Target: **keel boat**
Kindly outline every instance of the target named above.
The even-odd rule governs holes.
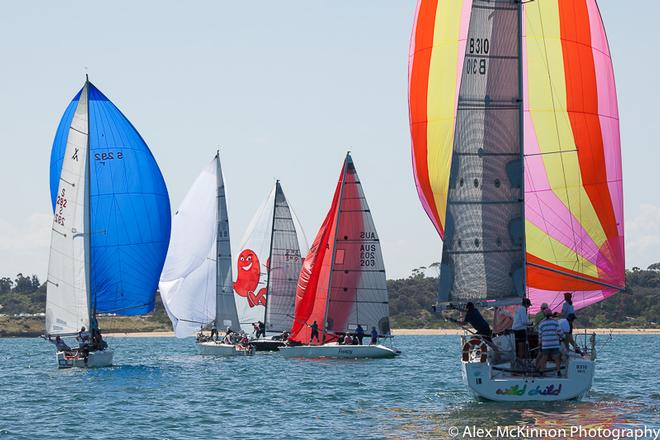
[[[294,318],[288,346],[279,349],[284,357],[318,358],[370,358],[393,357],[399,354],[398,350],[376,343],[372,345],[339,345],[340,338],[347,333],[357,335],[359,325],[368,334],[373,328],[379,337],[390,338],[388,295],[384,264],[378,235],[352,159],[349,152],[343,164],[330,209],[304,261],[298,281]]]
[[[70,103],[59,124],[51,153],[50,172],[50,187],[54,213],[47,282],[46,337],[58,339],[57,363],[59,368],[82,367],[102,367],[112,365],[114,351],[101,339],[97,314],[140,315],[153,311],[158,278],[162,268],[170,237],[170,209],[168,193],[161,173],[151,152],[140,135],[120,110],[90,82],[86,81],[83,87]],[[79,348],[69,349],[62,338],[77,336],[81,339]]]
[[[285,344],[286,333],[292,328],[297,279],[302,266],[301,247],[307,252],[307,244],[298,221],[285,196],[280,182],[276,181],[275,185],[249,225],[239,253],[236,259],[237,278],[233,285],[238,314],[242,329],[248,333],[253,332],[253,325],[260,323],[265,333],[249,342],[257,351],[276,351]]]
[[[572,293],[575,310],[594,304],[624,289],[624,244],[621,161],[618,114],[612,60],[596,0],[541,0],[526,2],[515,0],[458,0],[453,2],[419,1],[411,45],[409,73],[409,96],[414,176],[421,203],[443,240],[438,309],[468,304],[494,308],[520,303],[523,296],[531,300],[533,314],[545,302],[555,311],[561,308],[565,291]],[[463,341],[463,381],[476,397],[500,401],[580,399],[590,389],[595,369],[595,341],[592,337],[581,355],[571,352],[563,359],[559,377],[546,378],[548,372],[529,371],[529,359],[516,359],[509,336],[502,335],[490,342],[467,335]]]
[[[159,284],[161,297],[177,338],[189,337],[198,332],[197,345],[199,352],[206,355],[229,356],[251,354],[251,350],[230,339],[225,343],[217,335],[203,336],[201,329],[230,329],[237,332],[240,328],[232,287],[230,234],[223,176],[218,152],[194,182],[181,204],[173,219],[171,242]]]

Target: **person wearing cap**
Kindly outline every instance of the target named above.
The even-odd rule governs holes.
[[[549,308],[548,304],[544,302],[541,306],[540,310],[534,315],[533,322],[534,327],[537,328],[540,322],[544,319],[545,315],[544,316],[544,311]]]
[[[523,298],[520,306],[516,310],[511,328],[514,333],[516,344],[516,354],[517,358],[521,359],[526,357],[527,333],[527,329],[531,324],[528,315],[528,309],[531,305],[531,301],[527,298]]]
[[[482,336],[486,340],[490,342],[491,341],[492,331],[490,327],[487,322],[471,301],[466,304],[466,312],[463,321],[458,322],[462,325],[470,324],[476,331],[478,335]]]
[[[544,318],[539,325],[539,338],[541,345],[541,350],[539,358],[537,360],[537,368],[542,374],[545,369],[546,363],[549,358],[555,362],[557,375],[560,376],[561,360],[560,346],[561,330],[559,324],[556,320],[552,318],[552,312],[550,308],[546,308],[544,311]]]

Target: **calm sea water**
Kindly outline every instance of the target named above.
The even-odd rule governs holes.
[[[107,338],[115,349],[115,367],[95,370],[58,370],[55,366],[54,347],[41,339],[0,339],[0,438],[146,438],[304,438],[308,439],[379,438],[448,438],[449,427],[509,425],[566,426],[577,424],[606,427],[618,427],[641,423],[660,429],[660,384],[658,373],[660,336],[616,335],[601,347],[596,379],[591,394],[581,402],[526,404],[477,403],[470,398],[460,379],[458,336],[403,336],[394,338],[403,355],[395,359],[351,361],[311,360],[286,360],[274,354],[222,359],[196,355],[193,339],[155,338]]]

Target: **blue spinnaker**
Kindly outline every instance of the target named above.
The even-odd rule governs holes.
[[[169,243],[171,224],[169,197],[163,177],[151,152],[141,136],[119,109],[89,82],[90,201],[90,237],[91,255],[90,262],[91,308],[98,313],[115,313],[123,315],[138,315],[153,311],[156,290]],[[56,136],[51,159],[51,186],[59,177],[64,149],[60,144],[67,144]],[[61,124],[68,115],[67,110]]]

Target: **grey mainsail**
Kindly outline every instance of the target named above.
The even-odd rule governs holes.
[[[232,265],[230,239],[228,215],[226,201],[224,181],[218,152],[216,156],[217,166],[217,206],[216,267],[217,272],[216,281],[216,326],[224,328],[229,327],[236,331],[240,329],[233,289],[232,274]]]
[[[521,121],[522,107],[520,76],[520,6],[519,0],[473,0],[463,69],[459,92],[452,160],[447,201],[446,225],[441,266],[439,303],[490,300],[500,304],[517,302],[524,293],[524,207]]]

